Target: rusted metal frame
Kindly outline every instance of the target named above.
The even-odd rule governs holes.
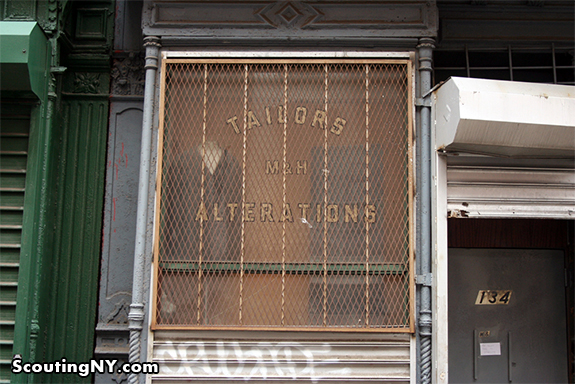
[[[366,210],[369,205],[369,65],[365,63],[365,126],[365,136],[366,140],[365,147],[366,151],[365,160],[365,175],[366,179],[365,184],[365,192]],[[365,312],[366,318],[365,323],[365,327],[369,327],[369,243],[370,239],[369,234],[369,221],[365,220],[366,235],[365,238],[366,242],[365,255],[365,262],[366,274],[365,281],[366,285],[365,292]]]
[[[153,261],[153,271],[154,279],[152,299],[152,311],[153,315],[151,319],[151,325],[153,329],[157,324],[157,306],[158,282],[158,278],[160,266],[159,256],[159,244],[160,220],[162,205],[161,207],[162,185],[162,172],[158,171],[156,181],[156,201],[155,216],[154,241],[153,250],[154,248]],[[160,91],[159,117],[158,158],[158,170],[162,170],[163,164],[163,153],[165,122],[165,110],[166,78],[167,74],[166,72],[167,64],[165,60],[161,62]]]
[[[323,236],[323,326],[327,327],[327,220],[325,219],[327,216],[327,209],[328,199],[327,195],[328,179],[328,128],[324,129],[324,166],[323,170],[324,178],[324,202],[323,213],[324,221],[323,225],[324,229]],[[326,116],[326,120],[327,122],[328,110],[328,65],[324,63],[324,89],[325,87],[324,96],[324,109]]]
[[[203,110],[202,131],[202,150],[201,173],[201,204],[205,206],[204,198],[205,192],[205,184],[206,150],[205,146],[206,142],[207,102],[207,92],[208,70],[208,64],[204,64]],[[203,217],[200,217],[200,228],[199,257],[198,282],[197,305],[197,324],[200,324],[201,317],[202,295],[202,270],[203,252],[204,230],[204,222]]]
[[[286,193],[287,189],[286,182],[287,152],[287,119],[288,97],[288,65],[284,63],[284,97],[283,120],[283,154],[282,177],[282,184],[283,192],[282,190],[283,205],[282,209],[286,206],[287,200]],[[285,325],[285,285],[286,267],[285,263],[286,259],[286,222],[285,219],[282,223],[282,259],[281,263],[282,267],[282,276],[281,299],[281,322],[282,326]]]
[[[248,65],[245,63],[244,70],[244,110],[243,133],[242,169],[242,205],[241,214],[242,218],[241,225],[241,237],[240,260],[240,265],[239,310],[239,324],[242,324],[243,287],[244,271],[245,241],[245,225],[246,183],[246,168],[247,146],[247,122],[248,108],[247,104],[248,100]]]

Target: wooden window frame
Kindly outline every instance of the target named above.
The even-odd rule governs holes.
[[[339,58],[297,59],[242,58],[238,59],[222,58],[218,59],[210,58],[168,58],[177,54],[164,52],[161,71],[160,122],[156,200],[154,235],[153,287],[152,294],[152,330],[240,330],[247,331],[262,330],[285,331],[376,332],[414,332],[415,295],[414,272],[414,180],[413,142],[414,120],[414,104],[413,100],[414,88],[413,55],[409,55],[409,59],[382,58],[370,59],[343,59]],[[202,266],[194,262],[160,262],[159,257],[159,238],[160,207],[162,184],[162,145],[163,141],[165,81],[166,65],[179,62],[205,64],[376,64],[380,63],[391,64],[404,64],[407,68],[407,94],[408,104],[406,108],[408,115],[407,127],[408,131],[408,195],[409,244],[407,269],[409,274],[408,322],[406,327],[388,326],[377,328],[326,327],[307,326],[303,327],[249,326],[195,326],[161,325],[157,323],[157,306],[158,272],[161,267],[181,271],[191,272],[200,270]],[[241,273],[254,274],[277,274],[320,275],[325,266],[320,263],[258,263],[243,263]],[[406,268],[399,264],[386,264],[374,269],[366,269],[365,263],[343,264],[334,263],[327,266],[326,275],[393,275],[406,273]],[[210,270],[218,272],[225,271],[238,273],[239,263],[213,263]]]

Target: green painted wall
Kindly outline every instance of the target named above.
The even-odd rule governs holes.
[[[20,253],[2,251],[2,278],[18,280],[18,287],[5,301],[12,307],[6,316],[14,317],[14,324],[0,324],[2,331],[1,341],[7,335],[14,338],[14,348],[7,342],[1,344],[3,367],[8,366],[13,354],[21,354],[24,362],[42,362],[58,360],[65,357],[68,361],[87,362],[93,355],[97,304],[106,147],[108,122],[110,62],[114,7],[113,1],[70,2],[61,0],[30,1],[0,0],[0,42],[7,26],[23,27],[23,22],[38,21],[49,43],[41,68],[34,67],[34,77],[18,68],[11,76],[23,76],[34,84],[20,89],[1,89],[3,106],[32,99],[28,115],[27,156],[25,178],[26,194],[20,197],[23,202],[20,217],[3,216],[1,221],[21,221],[21,229],[10,229],[10,235],[22,236]],[[12,382],[55,383],[91,382],[92,377],[82,378],[77,375],[11,375]],[[20,87],[19,82],[12,82],[11,88]],[[1,378],[8,379],[4,368]],[[2,204],[8,200],[1,194]]]

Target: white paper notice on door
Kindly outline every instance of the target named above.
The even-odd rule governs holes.
[[[495,342],[491,343],[480,343],[480,355],[483,356],[497,356],[501,355],[501,344],[498,342]]]

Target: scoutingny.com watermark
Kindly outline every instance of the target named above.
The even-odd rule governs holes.
[[[21,355],[15,355],[11,363],[11,371],[15,374],[35,374],[44,373],[77,375],[81,377],[86,377],[92,374],[116,374],[154,374],[159,373],[159,364],[146,362],[142,363],[128,363],[118,364],[119,360],[113,359],[91,359],[87,362],[78,363],[74,362],[70,362],[65,358],[51,362],[23,362]]]

